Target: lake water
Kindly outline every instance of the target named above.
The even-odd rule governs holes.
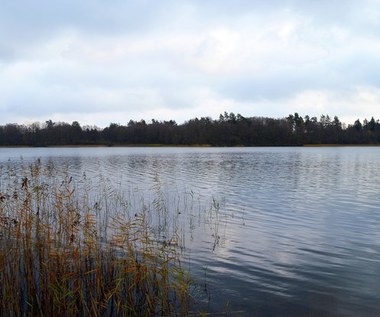
[[[212,312],[228,312],[232,316],[380,316],[380,147],[242,148],[113,148],[0,148],[0,163],[3,169],[8,165],[32,162],[38,158],[43,162],[52,162],[78,178],[84,175],[95,182],[106,179],[121,191],[129,192],[128,197],[139,197],[148,202],[159,192],[168,204],[189,205],[183,214],[183,222],[186,260],[194,276],[193,296],[201,307]]]

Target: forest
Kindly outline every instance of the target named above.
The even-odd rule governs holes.
[[[43,123],[35,123],[28,125],[24,125],[12,123],[0,126],[0,146],[34,146],[38,147],[49,146],[78,145],[103,145],[107,146],[128,145],[181,145],[185,146],[196,145],[221,146],[291,146],[337,144],[343,145],[356,144],[380,144],[380,122],[372,117],[370,120],[365,119],[362,123],[359,119],[353,123],[347,125],[341,122],[337,116],[321,115],[319,119],[317,117],[301,116],[297,113],[291,114],[287,117],[283,118],[255,117],[245,117],[239,114],[225,112],[216,119],[208,117],[195,118],[178,125],[174,120],[167,121],[161,121],[153,119],[149,122],[142,120],[138,121],[130,120],[127,124],[111,123],[106,128],[99,128],[95,126],[81,126],[77,120],[71,123],[47,121]]]

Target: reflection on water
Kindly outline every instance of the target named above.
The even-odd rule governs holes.
[[[158,185],[166,203],[192,204],[192,210],[183,225],[187,227],[186,244],[195,280],[200,286],[195,296],[203,306],[213,311],[242,311],[242,316],[380,316],[380,184],[376,176],[380,174],[380,148],[357,148],[114,148],[0,149],[0,160],[3,170],[8,164],[18,162],[25,164],[39,157],[79,177],[83,175],[95,182],[107,180],[120,191],[130,192],[129,198],[138,196],[148,201],[153,197],[153,192]],[[208,209],[214,198],[218,208]]]

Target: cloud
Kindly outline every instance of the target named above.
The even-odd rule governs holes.
[[[380,64],[378,57],[380,53],[380,37],[378,33],[380,5],[377,1],[369,0],[359,3],[355,1],[249,1],[199,0],[175,2],[169,1],[115,1],[110,5],[98,0],[55,2],[44,0],[22,3],[5,1],[0,12],[0,83],[2,90],[0,97],[0,108],[3,113],[0,124],[8,122],[54,119],[58,121],[77,121],[104,126],[113,121],[146,118],[173,119],[179,122],[198,116],[216,116],[226,110],[249,116],[254,115],[281,117],[293,112],[312,114],[318,112],[349,118],[371,116],[380,117],[380,113],[377,109]]]
[[[319,90],[306,90],[295,94],[289,98],[285,98],[275,101],[268,99],[262,100],[255,105],[256,111],[260,109],[266,109],[266,113],[277,113],[279,105],[290,114],[297,112],[302,116],[309,115],[310,117],[314,116],[318,118],[323,114],[332,116],[337,115],[341,121],[348,124],[352,124],[358,117],[361,121],[366,118],[370,120],[372,116],[376,116],[375,110],[380,102],[380,89],[377,87],[362,87],[345,90],[333,90],[329,89]]]

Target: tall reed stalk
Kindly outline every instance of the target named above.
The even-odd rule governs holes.
[[[0,279],[2,287],[0,293],[0,316],[160,316],[187,315],[189,307],[189,274],[182,268],[177,243],[170,243],[179,239],[175,230],[167,230],[165,241],[159,241],[150,228],[148,210],[143,206],[137,210],[131,210],[120,201],[108,196],[107,191],[94,191],[98,188],[83,180],[75,180],[68,175],[59,176],[54,166],[37,162],[22,170],[17,171],[10,169],[2,172],[0,186]],[[164,222],[167,212],[157,201],[157,208],[161,208],[160,221]]]

